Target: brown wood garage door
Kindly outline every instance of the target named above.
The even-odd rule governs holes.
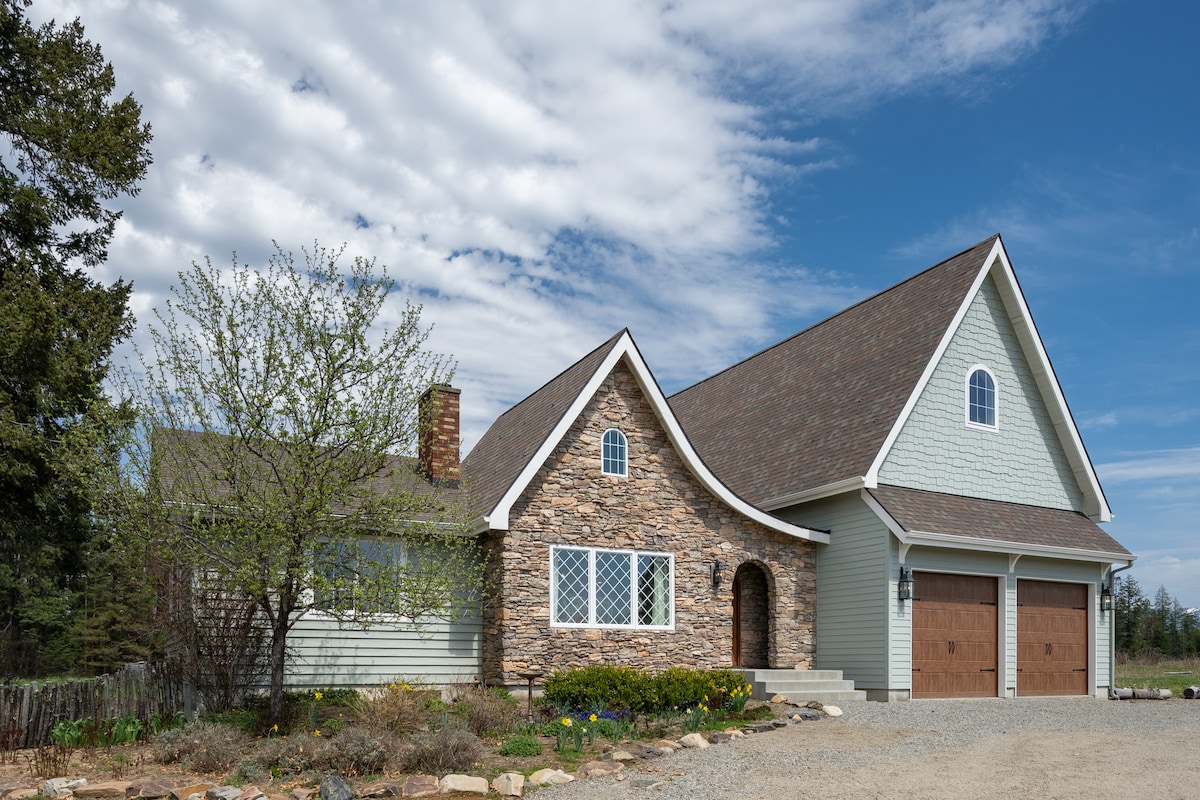
[[[1017,584],[1017,695],[1073,695],[1088,694],[1088,639],[1087,634],[1088,594],[1086,585],[1026,580],[1019,580]]]
[[[997,578],[920,572],[914,574],[913,626],[912,637],[912,697],[917,698],[942,697],[981,697],[997,695],[998,620],[997,615]]]

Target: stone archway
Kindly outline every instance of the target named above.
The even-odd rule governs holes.
[[[770,595],[767,575],[761,566],[748,562],[740,565],[735,574],[732,587],[733,601],[733,633],[732,664],[744,668],[769,668],[770,644]]]

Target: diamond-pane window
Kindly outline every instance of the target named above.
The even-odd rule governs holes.
[[[596,573],[596,623],[603,625],[631,625],[630,561],[632,555],[624,553],[597,551],[595,555]]]
[[[558,549],[554,551],[554,576],[555,622],[571,624],[586,624],[589,620],[589,552],[584,550],[572,550]]]
[[[609,627],[670,629],[673,625],[673,558],[670,554],[649,553],[593,548],[551,547],[552,582],[552,625],[590,627]]]

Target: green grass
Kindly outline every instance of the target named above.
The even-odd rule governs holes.
[[[1118,663],[1116,669],[1117,677],[1116,684],[1118,688],[1147,688],[1170,689],[1176,698],[1183,697],[1183,690],[1192,685],[1200,686],[1200,658],[1178,659],[1165,659],[1139,658],[1123,663]]]

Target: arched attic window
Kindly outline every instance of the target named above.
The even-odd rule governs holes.
[[[967,379],[966,396],[966,421],[969,426],[993,429],[997,428],[997,389],[994,375],[985,367],[977,365],[971,368]]]
[[[626,477],[628,473],[627,456],[627,441],[625,436],[619,429],[611,428],[605,431],[602,441],[602,470],[603,474]]]

